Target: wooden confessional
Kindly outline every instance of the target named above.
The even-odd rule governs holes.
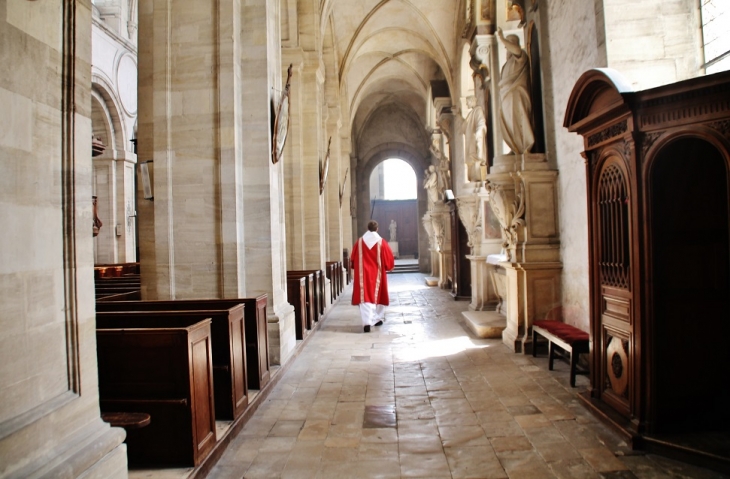
[[[564,126],[584,137],[587,192],[590,291],[591,387],[581,397],[592,410],[619,429],[634,446],[701,456],[704,464],[730,471],[730,349],[726,344],[730,333],[730,243],[729,239],[730,103],[730,71],[633,93],[616,71],[604,69],[585,72],[571,91]]]

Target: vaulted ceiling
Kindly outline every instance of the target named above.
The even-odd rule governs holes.
[[[451,69],[458,47],[456,30],[459,17],[460,0],[322,0],[322,32],[331,32],[340,82],[340,92],[356,136],[359,128],[367,123],[367,118],[381,107],[394,104],[412,111],[420,120],[422,126],[427,123],[427,96],[431,80],[446,80],[451,88],[453,82]]]

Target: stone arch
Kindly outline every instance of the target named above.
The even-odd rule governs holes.
[[[120,106],[114,94],[114,90],[108,82],[100,75],[94,74],[92,77],[92,87],[91,91],[92,99],[92,127],[95,134],[96,134],[98,126],[94,123],[98,120],[103,121],[104,125],[103,129],[108,137],[102,139],[107,147],[108,153],[116,156],[116,151],[129,149],[126,144],[127,134],[123,125]],[[94,112],[95,107],[99,111]]]
[[[396,158],[404,161],[414,169],[417,183],[417,191],[418,217],[420,218],[427,212],[428,204],[425,192],[419,185],[423,183],[424,171],[431,164],[430,159],[422,156],[410,145],[403,143],[384,143],[369,151],[358,161],[356,178],[358,183],[356,190],[357,212],[354,223],[357,229],[352,235],[358,237],[365,231],[370,215],[369,183],[371,174],[377,165],[390,158]],[[424,272],[430,268],[428,250],[428,237],[419,226],[418,235],[419,269]]]

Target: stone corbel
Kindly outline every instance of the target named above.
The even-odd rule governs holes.
[[[471,249],[471,254],[474,254],[476,246],[480,244],[481,222],[479,205],[480,205],[479,197],[470,195],[456,198],[459,216],[461,221],[464,226],[468,236],[468,245]]]
[[[492,45],[494,40],[492,35],[476,35],[471,42],[470,53],[471,56],[470,65],[475,75],[479,75],[481,79],[481,87],[486,89],[490,76],[490,71],[489,67],[490,63]]]
[[[502,246],[504,251],[503,254],[507,254],[511,262],[513,260],[512,253],[518,241],[521,232],[525,225],[524,217],[525,211],[524,188],[521,180],[518,180],[515,186],[498,184],[490,181],[487,182],[486,188],[489,194],[489,203],[494,213],[498,218],[502,232],[503,242]]]
[[[440,252],[444,250],[445,232],[445,227],[443,219],[443,216],[439,214],[440,215],[431,215],[431,222],[433,230],[433,234],[434,244],[435,249]]]
[[[429,246],[432,250],[435,246],[434,235],[434,230],[430,213],[426,212],[422,218],[422,223],[426,232],[428,236]]]

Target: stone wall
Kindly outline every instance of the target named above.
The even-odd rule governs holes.
[[[559,189],[558,196],[561,248],[561,260],[563,264],[562,285],[562,299],[564,320],[585,330],[589,328],[588,265],[588,249],[585,171],[584,161],[580,154],[583,149],[582,139],[563,128],[563,120],[569,96],[575,83],[582,73],[591,68],[606,67],[600,11],[592,2],[573,0],[541,3],[539,30],[541,39],[542,58],[543,92],[545,111],[548,158],[559,170],[558,181]]]
[[[0,330],[0,477],[126,477],[126,450],[122,442],[125,433],[101,421],[99,414],[94,309],[91,185],[91,14],[89,2],[13,2],[0,2],[0,37],[4,67],[0,82],[0,104],[6,112],[0,120],[0,215],[3,225],[0,235]]]

